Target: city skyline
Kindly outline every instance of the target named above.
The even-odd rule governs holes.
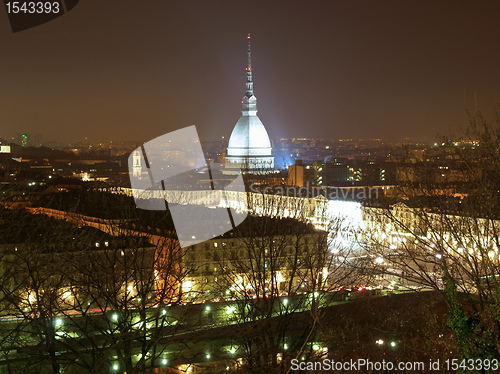
[[[474,107],[476,98],[480,109],[491,116],[495,98],[499,97],[500,81],[495,72],[500,55],[492,46],[500,35],[496,27],[497,4],[461,2],[453,7],[435,3],[403,4],[385,1],[355,5],[338,2],[308,7],[299,2],[273,3],[255,2],[251,4],[219,2],[186,5],[158,3],[138,10],[136,3],[110,1],[103,3],[81,3],[65,16],[36,28],[13,34],[6,22],[0,22],[0,39],[7,56],[1,63],[3,72],[0,93],[0,137],[9,139],[19,133],[43,134],[44,139],[64,142],[114,140],[146,140],[189,125],[196,125],[202,140],[212,140],[223,134],[228,137],[240,113],[239,99],[244,92],[246,58],[243,40],[247,33],[252,33],[256,89],[259,93],[259,113],[272,139],[299,137],[340,139],[345,138],[361,139],[380,138],[389,141],[400,141],[406,138],[430,141],[439,135],[445,135],[466,124],[465,109]]]

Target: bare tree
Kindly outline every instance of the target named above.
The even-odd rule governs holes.
[[[440,151],[441,159],[433,164],[406,163],[400,170],[399,201],[385,202],[385,207],[370,208],[366,210],[369,223],[365,236],[367,248],[377,262],[379,273],[409,288],[424,288],[438,290],[446,301],[448,310],[447,324],[456,338],[460,356],[465,359],[500,358],[499,275],[499,218],[500,165],[499,161],[500,125],[498,118],[492,122],[487,121],[480,113],[469,114],[470,124],[462,137],[442,143]]]
[[[170,364],[181,350],[179,345],[167,355],[167,347],[173,344],[171,337],[186,327],[189,311],[178,312],[173,308],[179,301],[179,286],[184,275],[180,265],[180,248],[176,239],[169,236],[168,224],[161,225],[161,219],[153,220],[144,232],[139,226],[131,227],[133,216],[121,213],[128,219],[100,219],[70,212],[47,210],[43,211],[60,219],[54,219],[42,214],[30,214],[23,210],[2,210],[1,221],[2,247],[1,254],[0,286],[2,367],[11,372],[42,372],[49,368],[53,373],[80,371],[92,372],[125,371],[129,373],[142,372]]]
[[[343,225],[341,220],[324,217],[325,221],[322,231],[304,221],[308,213],[305,209],[305,199],[291,199],[274,195],[270,196],[249,196],[248,206],[260,214],[268,214],[277,218],[251,216],[232,231],[193,250],[192,269],[201,269],[207,280],[205,287],[201,292],[202,297],[226,303],[223,312],[219,314],[220,323],[231,325],[233,332],[221,350],[220,357],[228,366],[248,372],[287,372],[290,368],[290,359],[298,357],[317,357],[326,354],[326,350],[318,345],[318,322],[323,316],[323,307],[341,300],[340,289],[359,281],[353,267],[348,265],[351,249],[341,245],[336,239]],[[295,218],[278,218],[283,215],[290,215]]]

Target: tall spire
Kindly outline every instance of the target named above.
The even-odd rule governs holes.
[[[232,175],[231,168],[240,172],[240,168],[248,169],[259,174],[259,170],[270,169],[274,168],[274,157],[272,154],[272,148],[268,133],[257,115],[257,99],[254,94],[253,79],[253,74],[251,62],[251,37],[248,33],[247,38],[248,47],[247,51],[248,61],[246,69],[246,91],[241,101],[242,105],[241,116],[233,130],[229,139],[227,150],[226,163],[227,173]]]
[[[256,115],[257,111],[257,100],[254,95],[253,84],[252,70],[251,63],[251,37],[249,33],[247,37],[248,44],[248,48],[247,52],[248,56],[248,61],[246,71],[247,72],[246,91],[245,95],[242,100],[242,112],[243,116]]]
[[[247,72],[246,92],[246,96],[249,97],[253,96],[253,81],[252,77],[251,56],[251,36],[249,33],[247,37],[248,43],[248,52],[247,50],[248,58],[248,62],[246,70]]]

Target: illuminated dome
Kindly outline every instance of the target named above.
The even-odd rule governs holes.
[[[253,93],[253,86],[251,62],[250,39],[250,34],[248,37],[248,67],[246,68],[247,74],[246,93],[242,100],[242,115],[233,130],[229,140],[227,151],[226,162],[235,166],[250,170],[265,169],[274,169],[274,158],[272,155],[271,143],[267,132],[263,124],[257,115],[257,100]]]
[[[271,155],[271,145],[268,134],[263,124],[257,115],[249,115],[244,112],[234,128],[231,135],[228,146],[228,155],[233,156],[241,156],[260,155],[267,156]]]

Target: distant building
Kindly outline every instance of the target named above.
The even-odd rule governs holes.
[[[346,161],[334,159],[328,162],[315,162],[315,167],[318,171],[318,185],[323,186],[332,186],[342,182],[350,182],[355,181],[355,172],[354,168],[350,167]]]
[[[17,134],[14,138],[14,143],[15,143],[23,147],[40,147],[42,144],[42,138],[40,134],[33,136],[27,133],[23,134]]]
[[[133,151],[133,164],[132,169],[133,173],[133,177],[138,178],[139,178],[143,175],[141,175],[142,171],[141,158],[142,155],[140,153],[138,149],[137,149]]]
[[[11,148],[8,142],[7,141],[0,138],[0,153],[11,153]]]
[[[288,173],[287,184],[291,186],[303,187],[306,186],[315,186],[317,177],[316,169],[310,164],[303,164],[302,160],[296,160],[295,164],[288,167]]]
[[[227,171],[234,169],[235,171],[241,168],[251,171],[274,169],[274,159],[270,140],[267,132],[263,124],[257,115],[257,101],[253,91],[253,83],[251,61],[251,56],[250,35],[248,35],[248,65],[246,69],[247,74],[246,93],[242,100],[242,115],[235,126],[230,137],[227,150],[226,163],[230,164]]]
[[[183,298],[192,301],[207,300],[239,295],[250,297],[256,294],[261,294],[263,290],[254,288],[265,284],[276,293],[306,292],[311,273],[328,274],[327,268],[322,268],[315,255],[318,248],[327,248],[327,238],[324,231],[316,230],[313,226],[290,220],[281,220],[275,234],[261,236],[252,231],[254,223],[247,220],[235,231],[231,231],[221,236],[184,248],[181,258],[181,267],[186,276],[183,280],[182,287]],[[252,218],[260,224],[273,222],[268,218]],[[257,274],[261,274],[263,278],[256,278]]]

